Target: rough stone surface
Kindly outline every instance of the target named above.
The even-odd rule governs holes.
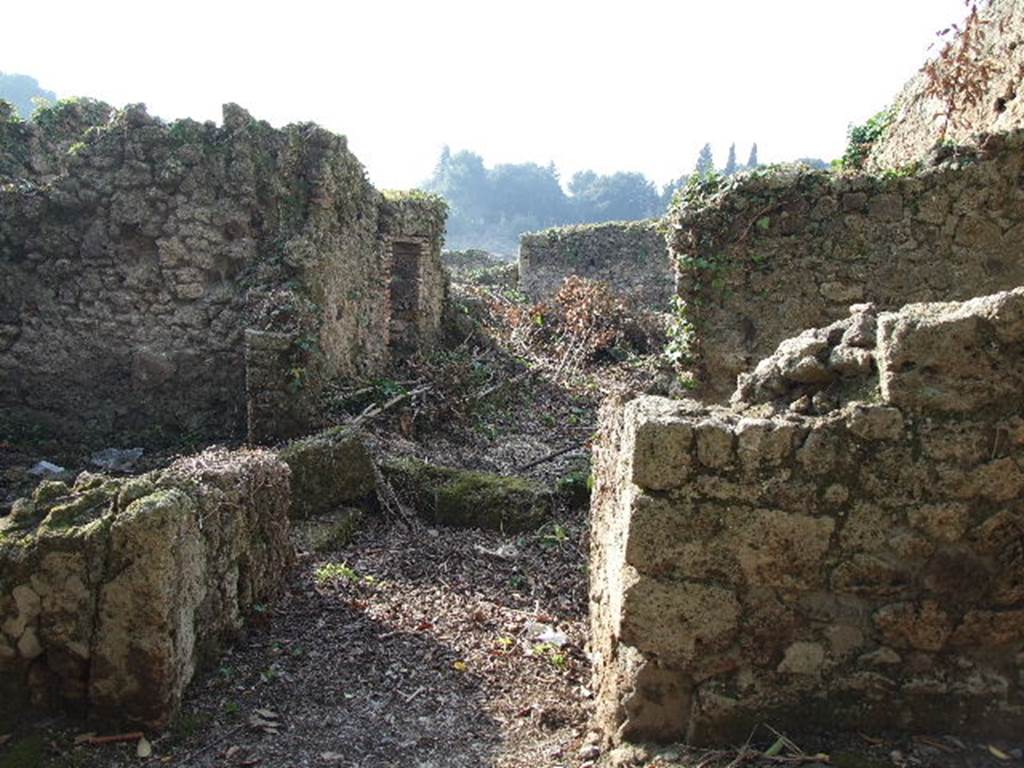
[[[1018,183],[1024,167],[1024,130],[991,136],[983,148],[908,175],[838,174],[801,168],[754,172],[708,183],[669,214],[669,242],[679,270],[677,285],[692,359],[702,384],[702,395],[719,402],[732,392],[738,375],[771,353],[780,343],[807,328],[821,327],[847,316],[850,304],[872,302],[878,311],[893,310],[909,302],[958,301],[1024,285],[1024,265],[1020,245],[1024,237],[1024,195]],[[864,354],[856,350],[871,347],[870,328],[853,329],[834,360],[822,357],[811,339],[801,340],[807,360],[790,374],[811,385],[832,373],[857,374],[868,364]]]
[[[730,407],[649,397],[605,404],[594,460],[596,482],[591,513],[591,614],[599,725],[613,741],[686,739],[702,744],[742,741],[758,721],[789,731],[814,726],[867,731],[885,728],[1011,737],[1024,721],[1024,516],[1019,501],[1024,490],[1024,425],[1020,413],[1023,288],[958,304],[911,305],[891,314],[860,306],[844,321],[791,338],[741,382]],[[829,364],[834,349],[857,349],[885,362],[846,379]],[[819,362],[829,377],[806,378],[807,357]],[[791,405],[816,400],[831,407],[797,412]]]
[[[361,502],[373,493],[376,487],[376,472],[372,457],[358,433],[343,427],[337,427],[291,442],[279,451],[278,456],[291,470],[291,514],[293,518],[313,517]]]
[[[513,532],[536,529],[549,519],[555,500],[553,492],[528,479],[435,465],[409,458],[387,460],[381,463],[381,471],[405,503],[415,501],[415,511],[432,523],[458,527],[480,528]]]
[[[25,515],[0,519],[0,718],[17,715],[23,707],[60,708],[109,721],[125,721],[159,729],[168,725],[197,666],[210,659],[222,642],[241,628],[244,615],[258,603],[274,598],[282,572],[294,556],[288,537],[289,470],[281,461],[263,451],[213,451],[180,460],[164,470],[127,480],[82,473],[72,487],[46,484],[22,505]]]
[[[660,219],[635,222],[619,222],[551,228],[540,232],[524,234],[520,239],[519,260],[519,289],[534,301],[554,297],[567,277],[575,275],[607,283],[616,293],[639,306],[657,310],[667,310],[673,293],[674,276]]]
[[[1014,354],[1024,343],[1024,287],[1010,292],[961,303],[911,305],[900,312],[882,316],[879,326],[878,364],[882,374],[883,394],[886,400],[902,408],[949,412],[968,412],[989,407],[1002,407],[1015,412],[1019,410],[1021,394],[1024,390],[1024,358]]]
[[[422,195],[383,196],[372,187],[344,139],[309,123],[276,129],[227,104],[222,126],[185,120],[166,125],[135,105],[116,112],[104,106],[61,104],[30,124],[0,122],[0,383],[0,431],[14,435],[33,429],[103,447],[116,438],[145,444],[248,434],[257,443],[303,432],[316,395],[325,379],[379,371],[393,354],[431,344],[439,327],[445,284],[439,254],[445,214],[443,203]]]
[[[975,105],[968,107],[960,101],[954,114],[954,121],[946,123],[944,104],[933,96],[926,96],[927,78],[922,72],[911,79],[897,97],[893,105],[894,119],[880,139],[872,146],[867,162],[869,169],[897,168],[927,158],[937,143],[944,140],[960,144],[976,143],[980,134],[993,134],[1021,127],[1024,123],[1024,98],[1018,94],[1024,69],[1024,2],[1020,0],[994,0],[987,8],[982,4],[981,16],[985,20],[981,50],[971,58],[988,60],[995,65],[995,71]]]

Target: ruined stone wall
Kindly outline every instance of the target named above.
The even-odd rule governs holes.
[[[118,479],[83,473],[71,487],[60,481],[42,482],[31,498],[17,501],[11,515],[0,519],[0,723],[21,714],[26,706],[68,710],[79,715],[164,729],[176,713],[184,690],[198,666],[211,660],[221,644],[241,628],[244,615],[279,592],[281,576],[294,557],[288,537],[289,471],[284,463],[264,451],[213,452],[183,459],[164,470],[139,477]]]
[[[388,246],[389,272],[392,277],[390,292],[392,323],[388,340],[392,348],[430,349],[438,340],[447,288],[447,282],[441,256],[448,205],[438,196],[415,191],[410,193],[387,192],[382,210],[382,230],[386,235]],[[411,285],[413,302],[412,321],[407,328],[401,326],[401,318],[396,316],[401,297],[397,295],[395,254],[396,244],[410,246],[419,254]]]
[[[944,118],[945,106],[941,100],[926,94],[927,78],[922,72],[912,78],[897,97],[892,107],[892,122],[881,137],[872,147],[867,160],[867,168],[874,170],[902,167],[925,158],[936,144],[943,140],[959,144],[974,143],[976,134],[1004,132],[1024,126],[1024,97],[1017,95],[1024,73],[1024,0],[993,0],[990,6],[980,12],[983,20],[981,50],[971,56],[970,60],[989,63],[994,69],[975,104],[967,106],[959,96],[951,123]]]
[[[599,724],[613,740],[689,740],[705,744],[740,742],[761,722],[793,734],[818,727],[871,732],[881,729],[1012,737],[1024,721],[1024,425],[1020,412],[1024,375],[1024,288],[967,302],[911,305],[891,314],[860,306],[852,317],[789,340],[743,381],[731,408],[649,397],[606,407],[595,455],[596,484],[592,511],[591,610]]]
[[[383,197],[370,185],[358,160],[347,149],[345,139],[308,123],[277,130],[229,104],[222,127],[185,120],[166,125],[134,106],[115,113],[110,121],[67,140],[74,128],[99,117],[98,107],[41,125],[6,122],[0,187],[0,432],[32,432],[95,443],[113,439],[155,442],[242,434],[247,423],[253,441],[270,440],[302,431],[322,383],[331,377],[365,375],[380,370],[388,362],[390,240],[402,227],[384,229]],[[438,316],[421,319],[425,327],[440,320],[437,302],[422,307]],[[443,280],[441,269],[428,259],[423,268],[435,280]],[[443,217],[428,234],[439,239]]]
[[[553,228],[521,236],[519,254],[519,289],[534,301],[554,297],[567,277],[575,275],[608,283],[615,292],[643,307],[666,310],[671,299],[674,277],[659,219],[634,222],[617,222]]]
[[[50,179],[66,169],[68,160],[77,153],[68,151],[74,146],[76,150],[88,129],[105,126],[116,110],[106,103],[91,99],[70,99],[37,110],[32,124],[19,119],[12,105],[0,99],[0,177],[28,177],[36,179]]]
[[[725,180],[713,179],[690,191],[669,216],[669,241],[679,269],[678,291],[685,313],[681,320],[689,353],[708,396],[714,400],[729,396],[738,374],[771,352],[779,342],[804,328],[819,326],[844,316],[849,304],[868,301],[890,310],[910,301],[957,300],[1024,284],[1024,194],[1018,182],[1024,166],[1024,130],[991,137],[984,147],[909,175],[837,174],[800,167],[757,171]]]

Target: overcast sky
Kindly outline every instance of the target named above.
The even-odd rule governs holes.
[[[220,119],[220,105],[231,100],[276,125],[309,119],[345,135],[378,187],[411,187],[428,176],[443,145],[480,152],[487,162],[555,162],[565,179],[578,169],[641,171],[661,184],[692,169],[699,148],[709,140],[721,165],[730,142],[736,142],[741,163],[756,140],[762,162],[811,156],[830,160],[843,152],[847,124],[862,121],[886,105],[921,65],[936,30],[964,17],[963,0],[666,0],[558,0],[476,1],[380,0],[357,2],[152,2],[58,1],[5,3],[0,71],[27,73],[61,96],[91,95],[118,105],[141,101],[162,118]]]

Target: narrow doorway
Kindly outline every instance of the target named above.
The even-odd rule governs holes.
[[[404,241],[393,241],[392,246],[392,266],[390,286],[390,304],[389,345],[394,353],[407,353],[415,350],[417,338],[417,317],[419,310],[419,270],[423,247],[419,243]]]

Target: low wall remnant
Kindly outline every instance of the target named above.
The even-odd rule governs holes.
[[[142,477],[116,479],[82,472],[72,487],[54,480],[42,482],[31,499],[19,500],[9,516],[0,519],[0,718],[14,717],[27,705],[47,709],[67,709],[79,715],[164,729],[177,711],[184,690],[199,665],[212,659],[222,643],[242,627],[243,616],[278,593],[283,572],[294,556],[288,536],[289,468],[268,452],[211,450]]]
[[[1006,737],[1018,733],[1024,717],[1024,423],[1024,288],[959,303],[913,304],[891,313],[861,305],[846,319],[786,341],[742,381],[730,407],[648,397],[606,407],[595,455],[596,484],[592,509],[591,610],[599,724],[613,740],[689,740],[702,745],[743,741],[758,722],[791,732],[818,726],[869,732],[879,728]]]
[[[616,222],[559,227],[522,235],[520,240],[519,261],[520,290],[535,302],[550,298],[557,294],[566,278],[573,275],[607,283],[617,294],[643,308],[666,311],[673,293],[674,278],[660,219],[631,222]]]

